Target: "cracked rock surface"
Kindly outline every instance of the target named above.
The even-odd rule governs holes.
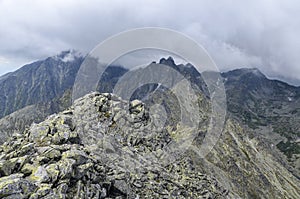
[[[164,149],[173,138],[167,128],[153,131],[155,127],[143,103],[135,101],[129,104],[110,94],[92,93],[76,101],[73,106],[61,113],[50,116],[43,122],[37,124],[33,124],[21,134],[15,134],[0,147],[0,198],[28,198],[32,199],[45,198],[156,198],[225,198],[230,196],[230,192],[221,186],[216,179],[196,169],[192,160],[187,156],[182,156],[175,161],[173,157],[164,158]]]

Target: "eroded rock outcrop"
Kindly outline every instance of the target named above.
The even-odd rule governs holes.
[[[162,149],[169,143],[172,137],[166,128],[153,131],[154,127],[148,112],[143,103],[135,100],[130,104],[110,94],[92,93],[76,101],[72,107],[62,113],[51,116],[40,124],[34,124],[22,134],[16,134],[1,146],[0,165],[0,198],[28,198],[32,199],[39,198],[226,198],[230,193],[220,185],[216,179],[195,169],[193,162],[189,157],[180,158],[168,164],[159,161]]]

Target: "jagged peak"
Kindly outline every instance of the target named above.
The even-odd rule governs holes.
[[[174,60],[170,55],[167,59],[165,58],[160,59],[159,64],[163,64],[171,66],[175,66],[176,65]]]
[[[167,59],[165,58],[161,58],[158,63],[160,64],[164,64],[172,67],[176,66],[178,67],[191,68],[195,68],[192,64],[188,62],[186,63],[182,63],[176,64],[174,58],[171,56],[170,55]],[[156,64],[155,60],[154,62],[153,60],[152,64]]]

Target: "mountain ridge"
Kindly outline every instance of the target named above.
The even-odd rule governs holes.
[[[221,137],[211,152],[204,158],[200,158],[196,153],[198,148],[201,144],[201,140],[194,141],[190,149],[185,149],[181,155],[173,154],[178,148],[169,149],[167,154],[172,156],[165,160],[158,154],[162,153],[170,140],[176,140],[182,131],[188,133],[187,129],[183,126],[173,130],[170,128],[151,130],[152,120],[147,115],[148,108],[140,101],[127,102],[112,94],[94,92],[76,100],[72,106],[63,112],[51,116],[40,124],[34,124],[22,134],[16,134],[0,147],[0,196],[5,198],[133,198],[240,198],[296,198],[300,197],[299,181],[269,153],[268,146],[253,137],[249,137],[249,133],[233,120],[227,120],[226,125]],[[144,134],[134,130],[135,126],[143,127]],[[119,126],[119,119],[125,119],[125,125]],[[131,107],[128,114],[123,107]],[[200,108],[205,109],[206,104],[201,104]]]
[[[230,116],[237,120],[242,124],[256,132],[256,136],[261,136],[268,140],[287,157],[285,161],[296,170],[293,174],[300,177],[300,147],[297,141],[300,136],[300,119],[300,87],[293,86],[278,80],[270,80],[257,69],[238,69],[222,73],[228,99],[227,100],[228,112]],[[24,130],[26,125],[30,125],[33,122],[40,122],[45,119],[48,115],[61,111],[71,105],[72,88],[77,71],[83,59],[83,56],[73,60],[68,57],[67,62],[62,61],[66,55],[73,53],[70,51],[66,51],[57,56],[50,57],[42,61],[35,62],[25,66],[25,69],[19,69],[18,75],[24,75],[18,79],[17,83],[25,87],[24,81],[27,77],[43,82],[46,86],[46,81],[50,77],[44,78],[49,74],[48,70],[42,70],[38,73],[33,73],[34,69],[45,68],[51,69],[54,68],[56,72],[50,72],[50,74],[58,74],[63,79],[51,77],[51,80],[54,84],[54,91],[50,92],[53,88],[40,90],[41,96],[35,96],[33,100],[29,101],[26,97],[33,94],[31,86],[22,91],[20,97],[24,96],[26,98],[21,105],[15,106],[15,102],[8,104],[9,108],[2,112],[2,117],[7,114],[28,106],[34,107],[38,104],[44,104],[45,108],[49,103],[53,105],[45,114],[27,111],[27,122],[21,125],[14,120],[10,119],[17,116],[8,117],[0,119],[0,125],[4,130],[0,133],[10,135],[15,131],[14,126],[18,126],[20,131]],[[166,64],[182,74],[186,78],[194,85],[196,90],[203,93],[208,96],[210,95],[205,88],[205,84],[201,76],[193,66],[189,64],[185,65],[182,64],[176,65],[173,58],[163,58],[157,63]],[[122,75],[129,70],[120,67],[108,68],[98,86],[97,90],[104,92],[112,92],[113,87]],[[6,98],[7,90],[16,90],[21,88],[12,87],[16,82],[12,74],[17,73],[8,73],[5,78],[10,77],[9,86],[4,89],[0,76],[0,103],[1,110],[4,110],[3,97]],[[146,86],[139,91],[146,91],[141,95],[136,95],[137,100],[138,99],[156,90],[158,85]],[[13,92],[9,97],[13,102],[19,98],[15,98],[17,92]],[[61,64],[66,68],[70,68],[73,70],[60,70],[58,66]],[[37,84],[36,90],[43,88],[43,84]],[[29,71],[29,75],[25,75],[21,71]],[[61,80],[65,82],[65,86],[61,86]],[[38,79],[34,76],[42,75]],[[7,126],[8,121],[12,123]]]

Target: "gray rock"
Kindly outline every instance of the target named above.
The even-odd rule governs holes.
[[[2,145],[0,151],[0,196],[15,198],[89,198],[239,198],[250,198],[258,192],[261,197],[286,198],[284,197],[299,198],[298,181],[284,167],[269,156],[263,156],[265,152],[257,145],[256,140],[249,139],[241,126],[230,120],[226,121],[225,131],[222,138],[211,151],[207,158],[200,159],[195,150],[188,149],[183,153],[179,150],[171,148],[169,144],[188,130],[178,125],[175,129],[170,126],[160,129],[154,127],[150,117],[146,117],[148,110],[139,100],[131,103],[132,112],[127,114],[122,108],[128,107],[128,103],[109,94],[92,93],[76,101],[67,113],[61,113],[51,116],[43,122],[33,125],[20,136],[15,136]],[[201,140],[195,140],[193,147],[197,148]],[[273,175],[276,175],[280,182],[271,181]],[[117,121],[115,117],[120,111],[121,115]],[[124,119],[121,126],[119,122],[120,118]]]
[[[12,175],[0,178],[0,196],[1,198],[6,197],[11,198],[15,198],[18,196],[21,198],[25,198],[33,193],[36,188],[36,186],[31,182],[29,180],[23,179],[23,174],[12,174]]]

